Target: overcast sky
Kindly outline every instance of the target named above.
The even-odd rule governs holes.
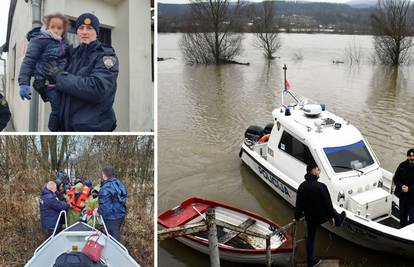
[[[0,46],[2,46],[5,42],[7,30],[7,25],[8,15],[10,0],[0,0]]]

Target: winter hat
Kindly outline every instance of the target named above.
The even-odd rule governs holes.
[[[63,182],[59,176],[54,182],[55,182],[58,188],[59,188],[59,187]]]
[[[81,192],[83,188],[83,184],[81,183],[77,183],[75,186],[75,191],[77,192]]]
[[[75,32],[77,32],[78,28],[82,25],[91,25],[95,30],[97,34],[98,35],[99,35],[100,23],[98,18],[94,15],[90,13],[84,13],[77,18],[75,26]]]
[[[414,148],[412,148],[407,151],[407,156],[410,156],[412,153],[414,156]]]
[[[92,182],[90,179],[88,179],[84,182],[85,186],[86,186],[90,188],[92,188],[93,183]]]

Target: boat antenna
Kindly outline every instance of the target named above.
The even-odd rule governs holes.
[[[287,67],[285,63],[283,68],[284,72],[284,88],[282,92],[282,106],[286,106],[284,104],[284,94],[287,89],[287,82],[286,75]]]
[[[285,63],[283,68],[284,72],[284,89],[282,91],[282,99],[281,97],[282,102],[282,106],[285,107],[287,106],[284,103],[284,94],[286,93],[290,95],[296,102],[298,105],[300,102],[297,98],[290,90],[290,85],[287,79],[286,75],[287,71],[287,67]]]

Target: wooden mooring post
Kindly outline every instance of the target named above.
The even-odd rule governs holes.
[[[205,222],[201,222],[180,227],[171,228],[158,231],[158,240],[162,240],[170,238],[174,238],[198,233],[208,231],[209,248],[210,262],[210,267],[220,267],[219,248],[218,244],[217,227],[218,226],[240,233],[244,233],[248,235],[258,237],[266,240],[266,266],[271,267],[272,260],[271,257],[271,239],[272,235],[265,235],[248,230],[235,225],[230,224],[215,218],[215,210],[211,208],[206,211],[206,215]]]
[[[219,267],[220,265],[219,250],[218,244],[217,229],[215,215],[215,210],[210,208],[211,209],[208,209],[206,213],[207,227],[209,232],[208,235],[210,255],[210,266],[213,267]]]

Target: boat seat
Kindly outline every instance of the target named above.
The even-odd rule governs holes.
[[[240,234],[240,232],[234,231],[230,231],[218,239],[218,242],[224,244],[228,242]],[[244,230],[247,230],[248,228],[256,223],[256,220],[252,219],[253,218],[249,218],[246,220],[238,226]]]
[[[197,211],[192,207],[194,207],[201,213],[203,214],[207,209],[211,207],[212,206],[205,204],[201,203],[197,203],[194,205],[188,205],[184,207],[180,207],[175,213],[170,215],[162,220],[162,223],[167,227],[171,228],[180,226],[186,223],[199,216],[200,216]]]

